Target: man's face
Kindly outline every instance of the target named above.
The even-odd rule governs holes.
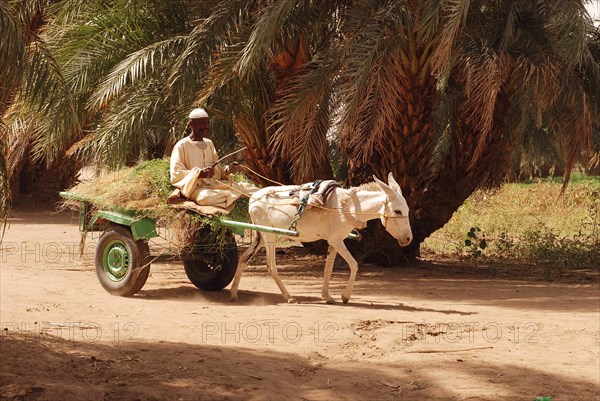
[[[210,125],[210,121],[209,118],[200,118],[196,119],[190,119],[189,121],[189,125],[192,129],[195,132],[200,134],[204,136],[208,133]]]

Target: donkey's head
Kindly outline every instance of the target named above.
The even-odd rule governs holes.
[[[381,222],[389,233],[396,238],[401,246],[407,246],[412,240],[412,233],[409,218],[409,208],[405,199],[402,194],[400,187],[390,171],[388,178],[388,185],[381,181],[374,176],[375,181],[380,187],[386,195],[383,212],[381,218]]]

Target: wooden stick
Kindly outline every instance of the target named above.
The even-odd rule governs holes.
[[[262,377],[247,373],[243,373],[246,375],[255,379],[259,380],[263,380],[263,378]]]
[[[211,167],[213,167],[218,163],[227,158],[242,151],[247,149],[247,147],[242,147],[241,149],[237,150],[226,155],[220,158],[216,161],[215,161]]]

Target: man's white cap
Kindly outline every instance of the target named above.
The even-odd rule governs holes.
[[[205,118],[209,118],[208,114],[206,112],[203,108],[196,108],[191,111],[189,115],[189,119],[196,119]]]

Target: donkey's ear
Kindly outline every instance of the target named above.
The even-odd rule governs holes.
[[[374,175],[373,176],[373,177],[375,181],[380,187],[388,196],[389,197],[394,198],[398,196],[396,192],[389,186],[380,180]]]
[[[401,187],[399,185],[394,178],[392,173],[391,171],[388,175],[388,185],[395,191],[399,194],[402,195]]]

